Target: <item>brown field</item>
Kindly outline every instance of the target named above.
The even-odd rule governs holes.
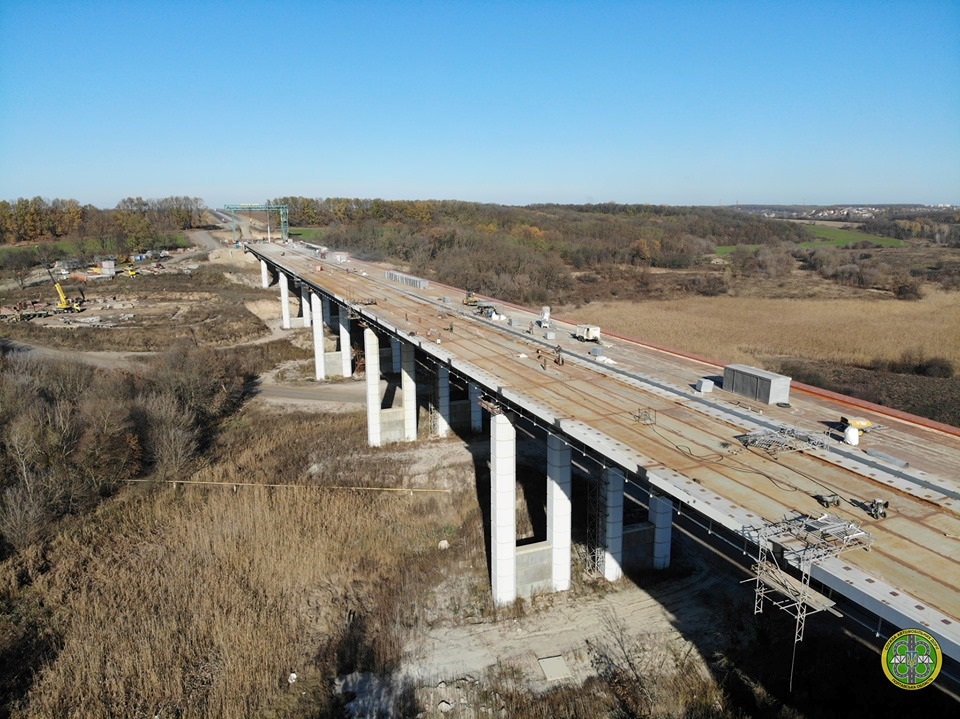
[[[556,308],[556,315],[600,325],[603,329],[715,359],[722,363],[738,362],[759,365],[784,358],[825,361],[831,363],[865,365],[877,358],[897,360],[905,350],[917,350],[927,356],[943,356],[960,366],[960,294],[925,288],[925,297],[918,301],[903,301],[862,295],[849,299],[767,299],[748,296],[690,297],[663,301],[594,303],[576,308]]]
[[[437,495],[322,489],[331,485],[396,487],[417,479],[408,475],[409,459],[366,448],[362,415],[276,415],[246,412],[231,422],[211,456],[211,465],[196,472],[192,480],[304,485],[298,487],[142,486],[125,493],[79,525],[63,532],[42,553],[30,551],[5,562],[0,573],[0,593],[10,600],[28,576],[33,591],[19,597],[19,610],[34,612],[53,648],[32,684],[23,716],[226,717],[300,715],[295,708],[302,702],[304,715],[326,716],[334,675],[355,670],[386,672],[398,665],[402,639],[430,604],[427,597],[435,580],[437,543],[464,520],[458,511],[465,495]],[[281,692],[292,670],[300,676],[296,693]],[[424,484],[444,481],[440,468],[419,479]]]

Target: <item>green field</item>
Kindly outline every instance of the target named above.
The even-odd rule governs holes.
[[[886,247],[900,247],[906,245],[905,241],[893,238],[880,236],[839,228],[815,225],[804,225],[804,230],[815,239],[807,242],[798,243],[798,247],[809,248],[828,246],[843,247],[861,242],[869,242],[874,245]],[[731,254],[738,246],[750,250],[757,249],[761,245],[728,245],[716,247],[715,254],[721,256]]]
[[[804,225],[804,230],[820,241],[812,243],[801,243],[804,247],[821,245],[842,246],[866,241],[878,245],[888,247],[902,247],[906,242],[894,238],[878,236],[852,230],[816,225]]]
[[[291,227],[289,230],[289,236],[306,242],[322,239],[325,233],[325,228],[305,227],[307,228],[295,228]]]

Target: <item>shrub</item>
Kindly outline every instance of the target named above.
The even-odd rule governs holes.
[[[904,300],[918,300],[922,299],[922,294],[919,281],[914,280],[907,280],[897,284],[894,289],[894,294],[897,299]]]
[[[955,371],[954,365],[949,359],[941,357],[928,358],[921,366],[923,371],[917,373],[930,377],[949,378],[953,376]]]

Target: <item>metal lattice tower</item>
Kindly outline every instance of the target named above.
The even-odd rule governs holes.
[[[588,480],[587,517],[587,533],[589,568],[602,576],[604,568],[604,549],[606,545],[606,534],[607,504],[606,499],[608,482],[606,472],[602,469],[596,477]]]
[[[280,215],[281,227],[281,236],[284,241],[288,240],[289,229],[288,222],[289,206],[285,204],[230,204],[224,206],[224,209],[230,211],[233,218],[233,242],[236,243],[236,211],[252,212],[257,211],[278,211]],[[268,219],[268,228],[269,226],[269,217]]]
[[[873,536],[853,523],[831,514],[823,514],[816,518],[804,514],[760,527],[755,536],[758,549],[757,560],[753,567],[755,574],[755,594],[754,615],[762,613],[765,598],[795,618],[794,657],[796,646],[803,638],[807,614],[827,610],[835,612],[832,600],[809,587],[812,567],[823,559],[836,556],[850,549],[858,548],[869,549],[873,541]],[[799,581],[780,564],[797,567],[801,574]],[[791,666],[791,688],[793,671]]]
[[[429,435],[431,438],[439,436],[439,382],[437,369],[435,365],[430,368],[429,382],[430,394],[428,404],[428,413]]]

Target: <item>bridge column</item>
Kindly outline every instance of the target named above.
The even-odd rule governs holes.
[[[610,581],[615,581],[622,577],[623,511],[624,505],[624,475],[622,469],[610,467],[603,470],[604,474],[605,496],[604,500],[606,513],[603,554],[603,566],[602,571],[604,578]]]
[[[651,495],[649,502],[649,520],[654,526],[653,569],[664,569],[670,567],[671,551],[672,523],[673,504],[671,500],[666,497]]]
[[[414,441],[417,437],[417,411],[415,373],[415,346],[408,342],[401,342],[401,358],[402,362],[401,375],[401,386],[403,409],[403,428],[405,441]]]
[[[325,325],[333,330],[331,315],[330,298],[324,295],[321,299],[322,309],[322,318]]]
[[[263,288],[268,288],[270,284],[270,274],[268,264],[266,261],[261,259],[260,261],[261,269],[261,282]]]
[[[379,354],[379,340],[374,330],[368,327],[364,329],[363,335],[364,339],[366,387],[368,442],[370,446],[381,446],[381,416]]]
[[[450,412],[450,398],[449,367],[440,364],[437,371],[437,393],[438,411],[437,436],[443,438],[447,436],[450,430],[451,417]]]
[[[339,332],[340,352],[341,356],[342,376],[347,379],[352,376],[352,353],[350,327],[350,321],[347,308],[339,304],[338,309]]]
[[[290,329],[290,314],[289,291],[289,280],[285,272],[279,271],[279,280],[281,301],[282,325],[282,329]]]
[[[310,327],[312,322],[311,294],[309,287],[302,282],[300,287],[301,301],[301,311],[304,327]]]
[[[326,380],[325,361],[324,330],[324,324],[319,321],[313,321],[313,335],[315,358],[315,372],[317,381]],[[321,312],[321,298],[316,293],[308,292],[314,317],[319,317]]]
[[[479,386],[473,383],[469,383],[468,390],[471,418],[471,431],[476,433],[482,431],[482,408],[479,403],[481,395],[481,391]]]
[[[506,414],[491,415],[491,583],[494,603],[499,606],[512,604],[517,597],[516,584],[516,431]]]
[[[401,341],[399,337],[395,336],[391,336],[391,347],[392,369],[392,373],[397,374],[401,372],[402,361],[401,356]]]
[[[571,479],[571,448],[559,435],[547,434],[547,540],[552,546],[552,582],[554,591],[565,591],[570,588],[571,572],[572,520],[571,497],[572,490]]]

